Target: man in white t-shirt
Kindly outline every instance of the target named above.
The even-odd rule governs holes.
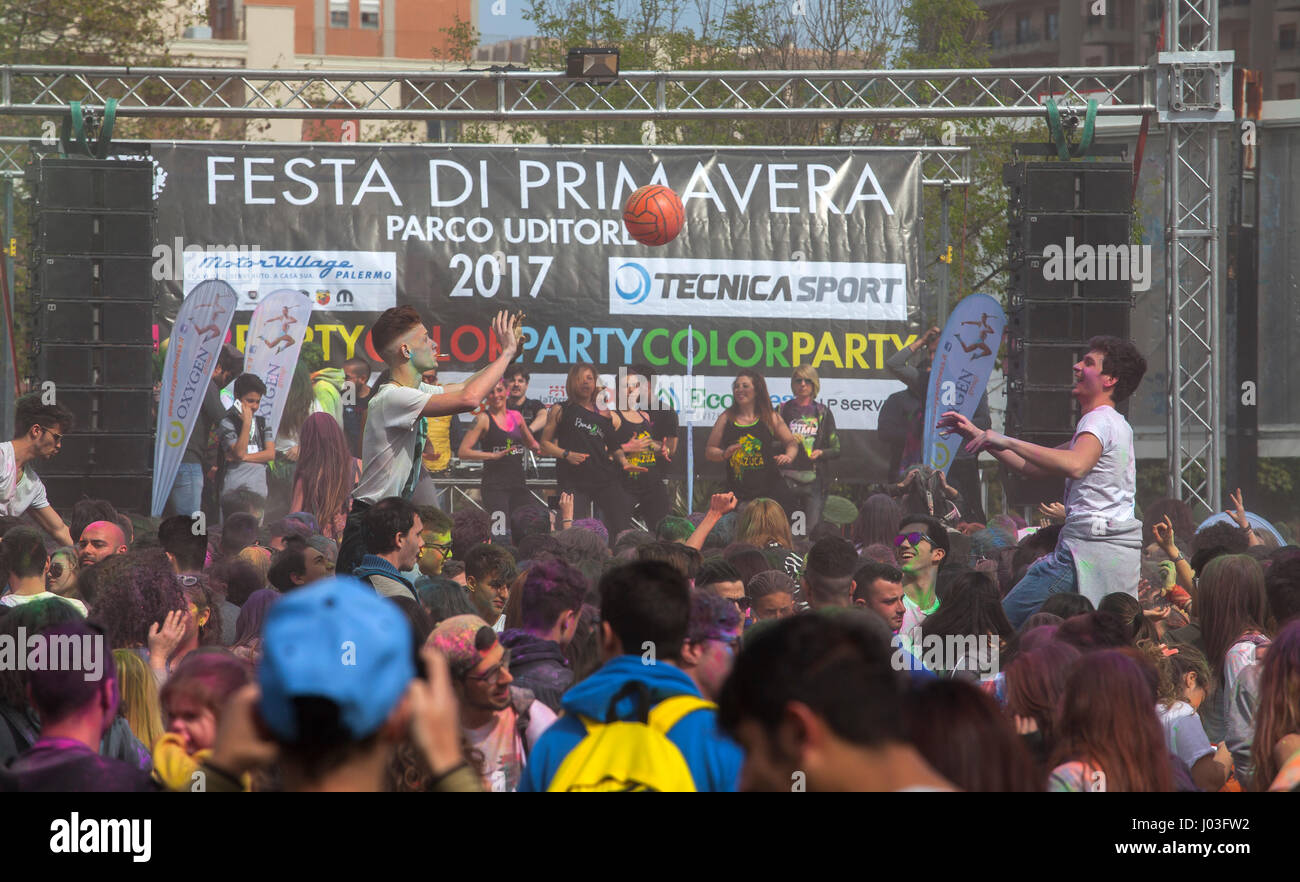
[[[1003,601],[1011,625],[1018,628],[1051,594],[1077,591],[1097,603],[1108,593],[1123,592],[1136,597],[1141,555],[1141,523],[1134,518],[1136,468],[1132,428],[1114,406],[1134,393],[1146,370],[1146,361],[1132,343],[1115,337],[1101,336],[1090,339],[1087,354],[1073,366],[1075,384],[1071,393],[1080,406],[1081,416],[1071,442],[1052,449],[977,428],[959,413],[947,412],[939,419],[938,428],[955,431],[968,440],[967,450],[986,450],[1010,468],[1029,477],[1065,476],[1066,522],[1054,553],[1035,562]]]
[[[49,560],[40,531],[21,526],[9,530],[0,546],[0,569],[7,573],[6,593],[0,596],[0,605],[14,607],[38,600],[55,599],[73,606],[83,617],[87,614],[87,607],[80,600],[62,597],[46,590],[46,575],[49,569]]]
[[[12,441],[0,443],[0,516],[18,517],[28,511],[40,527],[63,546],[70,546],[74,543],[68,527],[47,500],[44,485],[32,466],[33,462],[49,460],[59,451],[63,435],[73,429],[74,421],[72,414],[62,406],[42,404],[41,393],[33,393],[18,399],[15,414],[15,436]]]
[[[513,317],[506,311],[499,312],[493,321],[492,334],[500,353],[493,362],[461,383],[434,386],[423,383],[420,374],[437,366],[437,347],[415,308],[404,306],[387,309],[371,328],[371,345],[387,364],[390,380],[372,391],[367,404],[367,413],[362,436],[362,474],[352,494],[352,506],[340,545],[336,572],[350,574],[366,551],[361,514],[380,499],[397,496],[409,501],[419,480],[425,435],[423,419],[469,411],[479,405],[516,356],[522,334],[521,314]]]
[[[483,787],[490,792],[514,792],[517,788],[531,748],[557,718],[556,714],[529,691],[512,685],[509,651],[502,646],[495,631],[480,616],[460,615],[446,619],[435,628],[426,643],[437,648],[448,660],[460,708],[461,725],[470,747],[482,755]]]

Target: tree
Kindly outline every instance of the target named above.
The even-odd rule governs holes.
[[[755,71],[799,69],[853,69],[884,66],[899,29],[898,5],[890,0],[649,0],[532,0],[525,17],[534,22],[546,46],[529,60],[532,68],[561,69],[567,49],[574,46],[618,46],[623,70],[674,70]],[[559,123],[516,129],[516,137],[538,133],[555,143],[737,144],[809,145],[844,142],[845,121],[829,117],[820,119],[719,119],[655,124],[625,123]],[[693,94],[701,102],[723,101],[731,96],[721,85],[708,85]],[[765,88],[753,83],[739,92],[754,107],[773,99]],[[627,85],[616,83],[601,87],[613,104],[634,97]],[[691,103],[686,92],[671,86],[666,97],[668,104]],[[781,98],[796,105],[809,96],[797,95],[792,85]]]

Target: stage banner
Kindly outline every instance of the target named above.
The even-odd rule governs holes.
[[[272,292],[258,303],[249,322],[245,352],[245,372],[254,374],[263,380],[266,388],[258,413],[270,426],[273,436],[277,433],[312,310],[312,301],[297,289],[280,289]]]
[[[921,154],[903,148],[653,148],[630,146],[566,146],[158,143],[151,147],[164,181],[158,199],[158,228],[183,242],[187,278],[167,281],[158,309],[160,325],[171,323],[190,278],[226,277],[240,296],[232,340],[243,348],[255,299],[279,288],[297,288],[314,304],[303,338],[320,345],[330,364],[358,355],[381,367],[368,333],[379,312],[393,305],[413,305],[430,324],[447,377],[479,368],[495,355],[488,328],[492,315],[503,307],[526,312],[522,362],[537,377],[562,377],[575,362],[593,362],[602,374],[638,365],[652,369],[661,402],[677,402],[681,421],[707,427],[730,402],[730,382],[742,366],[763,372],[775,405],[791,397],[791,369],[811,364],[822,376],[822,401],[834,410],[844,452],[843,475],[853,480],[884,479],[889,455],[875,435],[880,406],[901,384],[885,371],[884,361],[914,338],[918,326]],[[621,207],[634,189],[652,183],[668,185],[684,199],[686,225],[674,241],[657,249],[634,242],[622,227]]]
[[[997,300],[987,294],[971,294],[959,301],[948,319],[936,351],[928,382],[922,460],[946,475],[964,439],[954,433],[941,433],[935,428],[940,415],[948,410],[972,417],[992,372],[1006,323],[1005,313]]]
[[[217,363],[219,353],[234,317],[237,294],[229,284],[220,280],[208,280],[194,286],[180,304],[169,338],[160,393],[155,448],[151,516],[158,517],[162,514]]]

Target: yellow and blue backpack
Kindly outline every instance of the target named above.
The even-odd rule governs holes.
[[[547,789],[552,792],[695,792],[697,788],[687,761],[678,747],[667,737],[672,728],[686,716],[696,711],[717,707],[711,702],[692,695],[674,695],[651,706],[649,690],[642,682],[630,681],[612,697],[603,722],[579,715],[587,733],[561,763]],[[627,696],[636,696],[638,707],[630,719],[618,719],[615,707]]]

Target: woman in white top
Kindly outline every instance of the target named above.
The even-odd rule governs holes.
[[[1213,682],[1209,664],[1199,650],[1187,644],[1159,644],[1144,639],[1137,644],[1149,657],[1159,673],[1159,681],[1156,710],[1163,727],[1169,752],[1176,758],[1178,770],[1200,791],[1216,792],[1225,784],[1232,771],[1232,758],[1222,741],[1216,746],[1210,742],[1197,711],[1203,706]]]
[[[1212,740],[1223,739],[1231,753],[1237,778],[1243,787],[1249,787],[1253,777],[1251,746],[1254,739],[1255,708],[1259,692],[1260,664],[1270,641],[1264,628],[1269,614],[1262,567],[1256,560],[1246,555],[1225,555],[1210,561],[1201,572],[1194,605],[1199,615],[1205,654],[1213,670],[1216,696],[1211,701],[1213,713],[1205,717],[1207,732]]]

